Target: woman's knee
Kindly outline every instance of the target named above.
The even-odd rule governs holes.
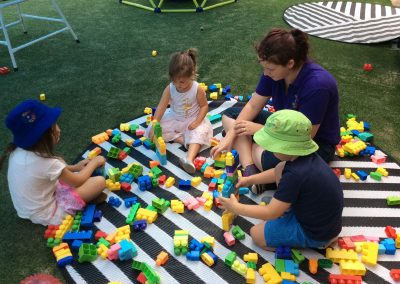
[[[222,115],[222,122],[223,128],[224,128],[226,132],[230,130],[232,128],[235,121],[236,120],[226,115]]]

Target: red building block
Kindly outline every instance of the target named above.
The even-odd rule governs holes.
[[[44,234],[44,238],[47,240],[49,238],[54,238],[57,230],[59,229],[59,225],[48,225],[48,226]]]
[[[344,284],[342,283],[349,284],[360,284],[362,283],[362,279],[361,276],[343,275],[330,274],[329,277],[329,283],[332,284]]]
[[[350,237],[343,237],[338,240],[338,244],[342,249],[351,250],[349,249],[355,250],[355,246],[353,242]]]
[[[130,184],[126,182],[121,182],[121,189],[127,192],[130,192],[131,188],[131,184]]]
[[[0,67],[0,73],[1,75],[5,75],[9,73],[10,73],[10,69],[7,67]]]
[[[138,282],[139,283],[141,284],[145,284],[147,280],[147,279],[143,273],[144,272],[141,272],[136,279]]]
[[[104,232],[99,230],[99,232],[98,230],[95,235],[95,239],[97,242],[100,238],[104,238],[104,239],[108,236],[107,233]]]
[[[166,175],[163,175],[159,177],[158,180],[159,185],[164,185],[166,181],[167,178]]]
[[[397,237],[396,230],[391,226],[386,226],[385,231],[386,234],[388,238],[391,238],[395,240]]]
[[[400,281],[400,269],[391,269],[390,272],[390,276],[396,281]]]
[[[365,63],[363,67],[364,71],[368,71],[369,72],[373,70],[373,68],[372,64],[366,63]]]

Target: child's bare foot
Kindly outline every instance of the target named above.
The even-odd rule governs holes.
[[[186,159],[187,158],[180,158],[179,161],[180,165],[186,172],[190,174],[194,174],[196,170],[194,164]]]

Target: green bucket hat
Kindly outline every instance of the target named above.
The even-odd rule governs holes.
[[[300,112],[292,110],[281,110],[270,115],[266,122],[264,127],[255,133],[253,138],[258,145],[271,152],[297,156],[303,156],[308,155],[318,150],[318,146],[311,138],[312,125],[310,120]]]

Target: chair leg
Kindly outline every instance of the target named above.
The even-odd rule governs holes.
[[[51,0],[52,4],[54,8],[58,13],[63,20],[65,24],[68,28],[71,34],[78,44],[80,42],[77,36],[71,27],[66,18],[59,7],[56,1],[57,0]]]
[[[3,11],[4,10],[0,9],[0,24],[4,34],[5,40],[10,56],[13,65],[14,71],[15,71],[19,70],[18,69],[16,61],[14,56],[14,52],[11,43],[6,26],[3,15]]]
[[[21,22],[23,30],[23,33],[26,34],[27,34],[26,28],[25,27],[24,20],[21,14],[21,9],[20,4],[17,4],[17,8],[19,16],[19,18]]]

